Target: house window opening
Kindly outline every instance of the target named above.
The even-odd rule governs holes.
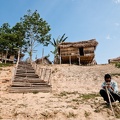
[[[10,59],[10,55],[7,55],[7,59]]]

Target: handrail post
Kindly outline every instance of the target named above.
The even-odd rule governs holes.
[[[20,60],[20,49],[19,47],[18,54],[18,58],[17,62],[16,67],[18,67],[18,64]]]
[[[20,61],[20,49],[19,47],[18,53],[18,57],[16,65],[13,69],[12,74],[11,85],[13,81],[16,74],[17,69],[19,61]]]

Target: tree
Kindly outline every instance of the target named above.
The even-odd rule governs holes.
[[[0,31],[0,50],[3,50],[8,47],[8,37],[10,34],[11,33],[10,26],[8,23],[5,23],[1,26]]]
[[[25,34],[25,40],[26,42],[25,47],[26,53],[27,51],[30,57],[30,62],[32,59],[32,55],[34,50],[37,45],[42,44],[46,46],[48,45],[51,38],[51,35],[49,33],[50,29],[51,31],[50,27],[46,21],[41,18],[39,13],[38,13],[36,9],[36,11],[32,13],[31,10],[28,10],[27,13],[27,15],[24,15],[22,19],[21,17],[21,22],[24,28]]]
[[[8,53],[10,55],[15,55],[17,59],[17,55],[18,55],[15,50],[14,48],[20,49],[25,43],[24,40],[24,32],[21,28],[22,26],[18,23],[12,28],[9,27],[11,26],[7,23],[5,23],[1,26],[0,31],[0,52],[2,53],[6,51],[6,59],[7,57]],[[6,61],[5,59],[5,64],[6,62]]]
[[[54,51],[52,51],[50,52],[54,54],[54,62],[56,58],[58,53],[58,45],[66,40],[68,37],[65,37],[65,32],[62,36],[61,38],[60,36],[56,39],[53,38],[53,42],[51,41],[50,40],[51,45],[55,46],[54,47]]]
[[[5,23],[1,26],[0,31],[0,50],[3,56],[3,53],[7,55],[4,56],[6,56],[5,63],[6,63],[7,56],[8,54],[8,50],[9,50],[11,46],[11,42],[9,42],[9,41],[12,36],[11,37],[11,32],[10,25],[7,23]],[[5,51],[6,51],[6,52],[5,53]]]
[[[21,21],[11,28],[10,29],[10,25],[8,23],[4,23],[0,28],[0,52],[4,52],[6,48],[9,52],[9,54],[16,54],[16,51],[13,49],[16,48],[18,50],[24,49],[24,52],[28,52],[30,57],[30,60],[32,60],[32,54],[34,49],[37,45],[42,44],[45,46],[47,46],[48,45],[51,38],[51,37],[50,33],[49,35],[50,27],[46,21],[41,18],[39,13],[36,11],[32,13],[31,10],[26,11],[28,12],[26,16],[25,14],[22,19],[21,17]]]

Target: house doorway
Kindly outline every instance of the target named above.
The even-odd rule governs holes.
[[[79,50],[80,56],[84,56],[84,54],[83,47],[79,48]]]

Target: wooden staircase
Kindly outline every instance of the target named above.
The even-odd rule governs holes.
[[[40,78],[41,77],[37,75],[31,64],[23,62],[20,62],[18,65],[17,70],[16,68],[16,73],[13,80],[12,79],[11,86],[9,88],[9,92],[14,93],[26,93],[30,92],[34,93],[41,92],[50,92],[51,90],[51,85],[47,82],[49,81],[46,81]]]

